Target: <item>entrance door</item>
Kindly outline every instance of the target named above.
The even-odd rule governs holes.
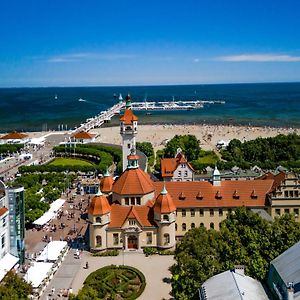
[[[134,235],[130,235],[128,238],[128,249],[138,249],[138,240],[136,236]]]

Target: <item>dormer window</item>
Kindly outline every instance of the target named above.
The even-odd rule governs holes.
[[[96,223],[101,223],[101,217],[96,217]]]
[[[251,198],[254,199],[258,198],[258,197],[254,189],[253,189],[251,194]]]
[[[198,200],[202,200],[203,198],[203,196],[202,192],[199,191],[196,196],[197,201]]]
[[[235,199],[239,199],[240,197],[236,189],[233,194],[233,198]]]
[[[215,198],[220,200],[221,198],[222,200],[222,196],[220,191],[217,191],[216,196],[215,194]]]
[[[186,197],[184,193],[182,191],[179,195],[179,199],[182,200],[184,200]]]

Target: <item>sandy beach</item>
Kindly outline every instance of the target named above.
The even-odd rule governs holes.
[[[295,132],[295,133],[300,134],[300,129],[290,128],[257,127],[221,125],[139,125],[138,129],[137,140],[138,142],[142,142],[146,141],[151,142],[156,150],[164,148],[164,141],[173,137],[177,134],[182,135],[188,134],[195,135],[199,140],[202,148],[206,150],[214,149],[217,142],[221,140],[227,141],[236,138],[242,141],[246,141],[254,139],[258,137],[272,137],[281,134],[287,134]],[[121,144],[121,137],[119,131],[119,126],[114,127],[100,128],[91,130],[91,133],[96,133],[98,142],[117,144]]]

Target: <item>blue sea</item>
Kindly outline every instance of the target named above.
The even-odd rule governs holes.
[[[0,133],[14,130],[25,131],[58,130],[58,127],[72,128],[112,106],[118,100],[114,98],[114,94],[122,93],[124,98],[127,93],[131,94],[133,101],[142,101],[146,99],[150,101],[172,101],[173,96],[176,100],[223,100],[227,103],[223,105],[209,105],[199,110],[185,111],[152,112],[152,115],[147,115],[143,112],[137,112],[141,123],[147,124],[156,123],[196,123],[257,125],[261,126],[294,127],[300,128],[300,83],[266,83],[262,84],[231,84],[152,86],[124,87],[62,87],[40,88],[0,88]],[[110,124],[117,124],[119,118],[115,117]],[[78,101],[82,98],[86,101]]]

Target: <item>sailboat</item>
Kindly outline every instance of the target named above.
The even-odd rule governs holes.
[[[57,100],[58,98],[57,94],[55,94],[54,99]]]

